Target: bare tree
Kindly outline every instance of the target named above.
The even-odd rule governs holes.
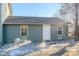
[[[77,3],[65,3],[61,4],[62,6],[60,10],[59,11],[60,17],[66,20],[66,21],[70,21],[71,18],[74,23],[75,25],[75,32],[74,30],[75,36],[75,40],[78,40],[79,39],[78,36],[78,12],[79,8],[78,10],[79,4]]]
[[[78,35],[78,5],[79,4],[75,3],[75,40],[79,40]]]

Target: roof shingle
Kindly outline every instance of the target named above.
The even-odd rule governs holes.
[[[18,16],[8,16],[4,22],[3,24],[54,24],[65,23],[65,21],[57,17],[30,17]]]

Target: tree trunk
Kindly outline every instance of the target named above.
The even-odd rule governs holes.
[[[78,37],[78,5],[79,4],[75,3],[75,40],[78,41],[79,40]]]

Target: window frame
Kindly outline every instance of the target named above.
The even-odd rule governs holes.
[[[62,30],[61,28],[62,34],[61,35],[63,35],[63,25],[59,25],[57,27],[57,35],[59,35],[61,34],[58,34],[58,31],[60,31],[59,28],[59,26],[61,26]]]
[[[20,27],[20,36],[22,37],[27,36],[26,37],[28,36],[28,25],[26,24],[21,24]],[[27,30],[25,31],[27,31],[27,35],[25,35],[23,36],[22,33],[22,26],[26,26]]]

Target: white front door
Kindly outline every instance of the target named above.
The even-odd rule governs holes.
[[[50,28],[50,24],[43,24],[43,40],[45,41],[46,40],[50,40],[51,39],[50,36],[50,30],[51,32]]]

